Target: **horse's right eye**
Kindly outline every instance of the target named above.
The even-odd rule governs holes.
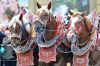
[[[47,16],[47,14],[44,15]]]

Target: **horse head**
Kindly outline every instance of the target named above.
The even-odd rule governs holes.
[[[22,48],[18,48],[20,45],[20,47],[24,47],[25,48],[28,43],[33,41],[30,41],[32,36],[30,35],[32,35],[31,24],[30,25],[31,21],[29,18],[29,14],[28,16],[29,12],[29,10],[24,8],[25,9],[22,9],[20,13],[18,15],[14,16],[13,17],[10,22],[9,25],[9,29],[11,33],[11,42],[14,48],[17,48],[14,50],[18,49],[17,50],[21,51]],[[22,50],[22,52],[25,52],[30,48],[28,47],[29,48],[24,50],[26,51]]]
[[[86,17],[85,13],[77,12],[73,12],[69,10],[69,12],[71,16],[70,23],[69,21],[68,27],[68,31],[69,29],[67,36],[67,37],[70,41],[74,40],[72,41],[76,41],[77,38],[83,38],[83,36],[85,40],[87,37],[88,37],[92,30],[93,26],[92,22]]]
[[[37,37],[38,35],[37,40],[37,44],[38,44],[42,47],[47,47],[51,46],[56,43],[56,37],[57,39],[56,34],[57,30],[56,32],[58,26],[57,23],[56,19],[55,18],[51,13],[51,1],[47,6],[43,5],[45,6],[41,6],[37,1],[37,5],[38,9],[36,15],[37,15],[35,23],[36,26],[35,29],[36,27]]]

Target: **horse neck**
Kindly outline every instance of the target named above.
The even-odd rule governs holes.
[[[89,39],[90,36],[85,28],[84,27],[81,33],[82,36],[79,37],[78,40],[80,44],[84,43],[85,42]]]
[[[89,40],[89,39],[91,35],[91,33],[90,33],[92,30],[92,25],[90,21],[85,17],[85,23],[87,23],[83,25],[85,26],[81,29],[83,29],[81,33],[83,36],[79,37],[79,43],[83,43]]]
[[[57,26],[56,21],[53,15],[50,16],[50,21],[48,21],[52,24],[48,25],[49,26],[52,28],[49,30],[56,30]],[[52,39],[56,36],[56,32],[54,31],[46,31],[45,33],[45,37],[47,40],[51,40]]]

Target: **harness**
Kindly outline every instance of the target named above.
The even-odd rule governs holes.
[[[12,37],[20,38],[20,41],[18,43],[20,44],[15,47],[12,42],[12,46],[16,52],[21,53],[23,53],[29,50],[30,50],[30,49],[33,44],[34,38],[31,37],[31,32],[29,36],[29,37],[25,38],[21,38],[26,35],[25,34],[25,30],[26,32],[25,25],[29,24],[32,25],[29,23],[25,23],[24,25],[22,21],[22,25],[20,34],[18,35],[14,33],[13,32]],[[27,43],[23,46],[20,45],[24,43],[25,42]],[[20,35],[21,35],[21,36],[20,37]],[[24,36],[22,36],[22,35],[23,35]],[[25,40],[22,40],[23,39]]]
[[[98,33],[97,30],[93,26],[92,31],[90,32],[87,35],[89,35],[90,34],[90,37],[87,39],[88,40],[81,44],[78,42],[78,38],[79,36],[77,36],[77,38],[75,42],[72,42],[72,44],[71,44],[71,51],[73,52],[73,54],[78,55],[78,56],[84,55],[87,52],[91,49],[91,47],[96,45],[97,37],[99,36],[97,34]],[[79,46],[84,46],[85,45],[85,47],[81,48]],[[92,36],[94,36],[92,37]],[[90,41],[89,40],[90,40]],[[89,41],[89,42],[88,41]]]
[[[36,41],[38,45],[38,46],[43,47],[49,47],[55,45],[53,44],[57,44],[56,43],[62,36],[62,34],[65,34],[65,29],[67,28],[63,27],[66,25],[64,23],[60,22],[57,20],[56,19],[57,25],[58,25],[56,29],[53,30],[49,29],[44,28],[46,27],[41,27],[37,33],[37,36]],[[52,39],[48,41],[46,40],[44,34],[46,31],[55,32],[56,34],[56,36]],[[40,18],[39,20],[35,20],[42,23],[41,24],[40,27],[41,25],[44,26],[46,25],[42,24],[43,22]],[[47,16],[49,17],[47,20],[48,21],[50,17],[52,15]]]
[[[93,26],[92,30],[90,32],[88,26],[86,24],[86,20],[84,20],[84,25],[86,26],[84,26],[86,30],[88,33],[84,35],[79,36],[75,34],[75,36],[76,40],[72,41],[71,48],[72,53],[74,54],[73,59],[73,66],[89,66],[89,63],[88,65],[89,61],[89,55],[90,51],[92,51],[97,48],[96,45],[97,47],[98,35],[98,30]],[[86,41],[81,44],[79,43],[79,39],[77,39],[81,37],[88,37]],[[72,31],[75,33],[73,30]]]

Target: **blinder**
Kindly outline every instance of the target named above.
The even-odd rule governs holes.
[[[25,23],[24,25],[22,21],[22,25],[21,25],[19,30],[19,34],[18,35],[14,29],[13,32],[11,36],[11,39],[15,38],[16,40],[17,38],[17,42],[16,46],[20,44],[18,43],[23,43],[24,42],[29,38],[31,37],[27,31],[25,27],[27,24],[31,24],[29,23]],[[11,41],[13,45],[14,44],[15,44],[13,40]]]
[[[21,29],[21,40],[24,40],[29,37],[26,36],[29,36],[30,37],[28,32],[27,31],[25,27],[27,24],[31,24],[29,23],[24,23],[26,24],[22,24]],[[22,21],[22,23],[23,23],[23,22]]]
[[[36,20],[34,24],[37,25],[35,27],[35,31],[38,33],[40,33],[44,31],[44,27],[42,23],[40,21]]]

